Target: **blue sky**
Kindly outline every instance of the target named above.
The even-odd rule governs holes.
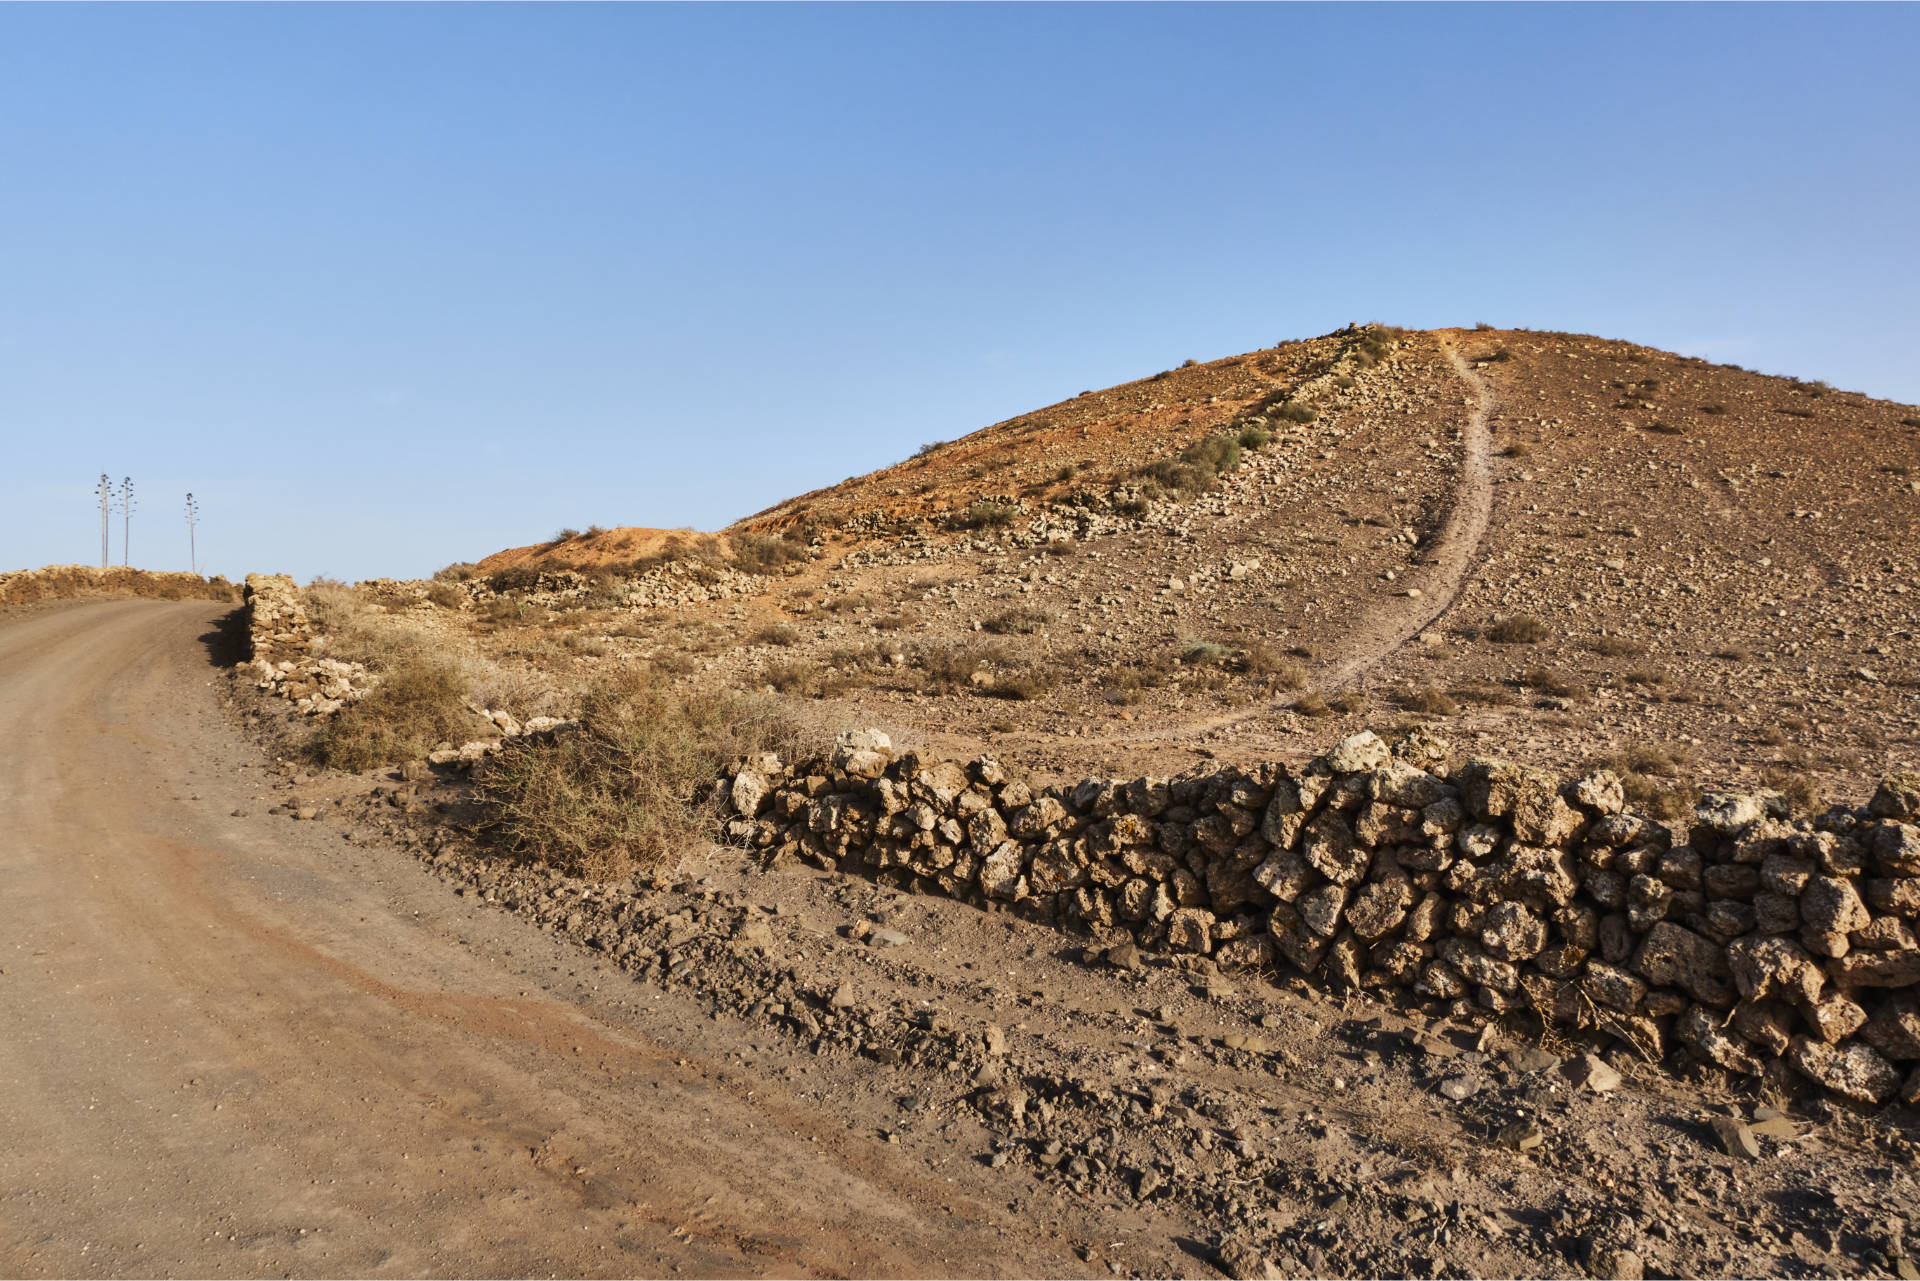
[[[97,558],[91,484],[102,469],[139,486],[132,559],[156,569],[185,567],[184,492],[200,495],[208,570],[410,576],[586,523],[708,527],[1082,390],[1369,319],[1425,327],[1479,322],[1599,333],[1919,402],[1920,6],[980,6],[3,6],[0,14],[0,568]]]

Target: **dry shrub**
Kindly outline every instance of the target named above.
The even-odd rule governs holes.
[[[1498,619],[1485,629],[1485,638],[1499,644],[1537,643],[1548,638],[1550,631],[1546,624],[1531,615],[1517,614]]]
[[[1524,670],[1517,678],[1520,684],[1536,692],[1551,696],[1574,699],[1586,697],[1588,692],[1584,685],[1566,673],[1550,668],[1541,667]]]
[[[1267,678],[1273,685],[1286,690],[1298,690],[1305,687],[1308,673],[1305,665],[1296,659],[1277,652],[1264,642],[1254,641],[1239,653],[1239,662],[1244,672],[1251,676]]]
[[[0,572],[0,606],[97,595],[129,596],[166,600],[199,599],[237,602],[241,597],[240,588],[221,577],[207,578],[184,572],[155,572],[116,566],[100,570],[89,566],[68,565],[28,571]]]
[[[1628,638],[1616,635],[1595,637],[1588,642],[1588,648],[1596,654],[1608,657],[1637,657],[1645,654],[1646,650],[1643,644]]]
[[[1641,744],[1590,762],[1589,768],[1612,770],[1622,778],[1626,799],[1631,807],[1662,820],[1678,820],[1690,814],[1700,792],[1691,781],[1691,754],[1689,748],[1679,745]]]
[[[995,644],[961,643],[919,647],[911,656],[911,665],[928,691],[939,694],[951,693],[972,688],[972,677],[976,671],[1012,666],[1012,660],[1004,648]]]
[[[1024,701],[1033,701],[1044,697],[1050,687],[1043,673],[1036,671],[1005,674],[995,678],[985,691],[992,697]]]
[[[1444,691],[1432,687],[1406,692],[1398,699],[1401,706],[1410,711],[1426,715],[1445,716],[1457,715],[1461,709],[1458,703]]]
[[[478,796],[486,808],[485,830],[506,850],[592,880],[614,880],[660,863],[700,840],[706,824],[701,808],[703,794],[729,760],[770,750],[794,760],[808,747],[802,732],[774,701],[721,692],[675,695],[655,684],[641,671],[625,671],[590,688],[582,701],[578,728],[543,741],[513,740],[480,776]]]
[[[1734,644],[1714,651],[1712,656],[1717,659],[1734,662],[1748,662],[1752,660],[1752,653],[1745,645]]]
[[[990,634],[1000,635],[1037,633],[1052,621],[1052,616],[1044,610],[1028,606],[1017,606],[982,621],[982,629]]]
[[[402,660],[384,673],[380,682],[368,695],[338,712],[315,741],[314,750],[321,762],[332,768],[357,772],[419,758],[443,741],[456,742],[494,730],[466,707],[467,683],[459,667],[443,658],[419,654]]]
[[[763,671],[763,679],[778,692],[787,693],[803,690],[812,683],[819,674],[819,670],[814,664],[803,661],[770,663]]]
[[[1791,764],[1778,764],[1767,768],[1763,773],[1763,780],[1767,786],[1780,792],[1799,813],[1813,813],[1819,808],[1822,798],[1820,787],[1809,774]]]
[[[451,609],[460,609],[467,603],[468,597],[466,592],[448,581],[436,580],[427,587],[426,597],[429,602],[442,608]]]
[[[1343,714],[1355,714],[1367,711],[1371,705],[1371,700],[1365,693],[1356,690],[1343,692],[1328,700],[1331,707],[1336,711]]]
[[[777,623],[760,627],[746,638],[746,644],[754,646],[774,646],[785,647],[797,644],[801,638],[799,632],[791,626],[781,623]]]
[[[731,537],[732,556],[735,567],[743,572],[764,575],[776,572],[789,564],[807,560],[807,552],[804,542],[785,537],[757,534],[739,534]]]
[[[1335,715],[1335,710],[1318,692],[1309,690],[1302,694],[1293,707],[1294,711],[1307,717],[1320,718]]]

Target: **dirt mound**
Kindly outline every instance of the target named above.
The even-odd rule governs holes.
[[[477,563],[476,569],[487,574],[531,564],[551,565],[564,568],[586,569],[702,554],[727,555],[730,546],[725,536],[686,529],[657,529],[641,527],[621,527],[564,536],[544,543],[498,551]]]

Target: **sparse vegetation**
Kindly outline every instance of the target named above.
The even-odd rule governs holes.
[[[466,708],[467,686],[459,667],[444,658],[416,653],[387,667],[378,685],[361,700],[344,708],[331,719],[313,744],[317,759],[330,768],[355,772],[395,764],[424,755],[442,741],[459,742],[491,728]]]
[[[1396,701],[1406,710],[1426,715],[1443,716],[1455,716],[1461,711],[1459,704],[1444,691],[1429,687],[1402,693]]]
[[[1637,657],[1646,654],[1646,647],[1642,643],[1629,638],[1616,635],[1607,635],[1593,638],[1588,643],[1587,648],[1596,654],[1608,657]]]
[[[775,623],[759,627],[747,637],[746,643],[755,646],[773,646],[786,647],[798,644],[801,638],[799,632],[791,626],[783,623]]]
[[[1220,643],[1190,638],[1183,638],[1180,643],[1180,660],[1188,666],[1216,665],[1225,662],[1231,654],[1231,650]]]
[[[1008,526],[1019,512],[1015,506],[1004,502],[989,500],[981,500],[972,504],[956,522],[959,528],[966,529],[998,528]]]
[[[803,539],[747,533],[733,536],[731,540],[733,565],[742,572],[764,575],[776,572],[788,564],[807,560],[807,552]]]
[[[1485,639],[1498,644],[1531,644],[1546,640],[1551,633],[1546,624],[1531,615],[1516,614],[1496,619],[1484,632]]]
[[[1318,417],[1317,413],[1312,407],[1298,401],[1288,401],[1269,411],[1275,416],[1287,421],[1299,424],[1311,423]]]
[[[1039,632],[1052,621],[1052,616],[1044,610],[1019,605],[982,621],[982,630],[995,635],[1030,634]]]
[[[1689,781],[1691,754],[1687,747],[1644,744],[1588,762],[1588,769],[1610,769],[1620,776],[1628,803],[1633,808],[1663,820],[1679,819],[1689,813],[1698,798],[1698,789]]]
[[[579,727],[547,741],[511,741],[480,778],[479,796],[487,808],[486,828],[504,849],[592,880],[612,880],[663,862],[704,834],[702,794],[728,759],[770,749],[794,759],[803,747],[803,735],[776,704],[728,693],[671,694],[640,671],[624,671],[593,686],[582,700]]]
[[[1149,497],[1169,497],[1187,499],[1209,491],[1217,485],[1221,476],[1239,467],[1242,451],[1238,435],[1222,433],[1205,437],[1188,445],[1174,460],[1164,460],[1144,466],[1138,474],[1143,478]]]

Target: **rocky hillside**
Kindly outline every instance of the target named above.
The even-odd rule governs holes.
[[[1637,805],[1683,812],[1698,779],[1777,786],[1805,802],[1870,788],[1883,771],[1916,764],[1915,568],[1920,565],[1920,409],[1587,335],[1493,330],[1407,332],[1367,327],[1167,372],[1071,400],[927,449],[900,465],[786,502],[733,526],[730,543],[780,551],[740,566],[691,566],[691,580],[740,573],[726,592],[632,593],[583,579],[509,585],[540,606],[531,632],[480,585],[462,608],[491,652],[575,683],[609,660],[651,661],[681,680],[770,689],[812,705],[828,725],[874,724],[914,747],[962,757],[983,746],[1046,777],[1167,772],[1181,755],[1244,762],[1305,757],[1305,746],[1363,728],[1431,727],[1467,749],[1556,768],[1604,764],[1620,771]],[[616,530],[549,549],[549,562],[588,552],[613,560]]]

